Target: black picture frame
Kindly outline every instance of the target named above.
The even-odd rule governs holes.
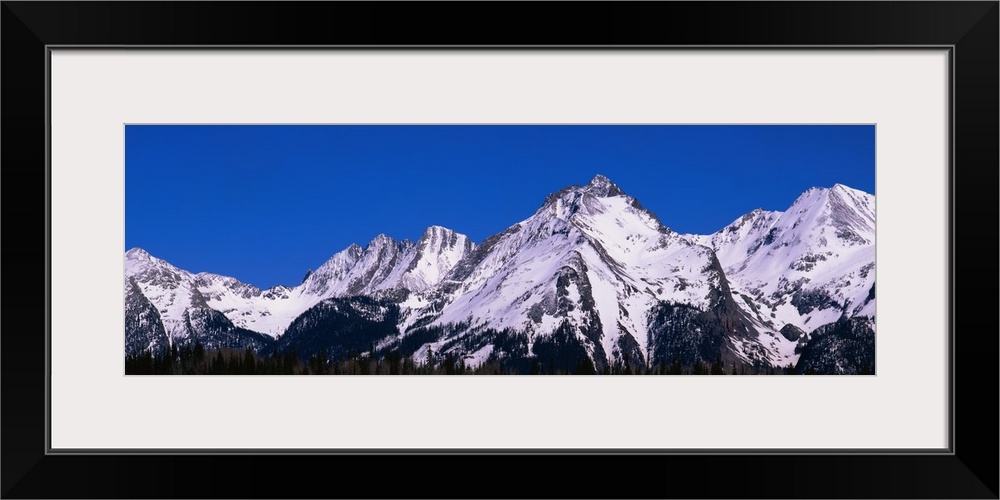
[[[5,237],[2,252],[7,268],[0,356],[2,372],[2,494],[3,498],[190,497],[491,497],[890,498],[998,498],[997,303],[998,208],[998,65],[999,2],[731,2],[501,3],[150,2],[3,2],[0,12],[2,83],[2,151]],[[473,454],[260,455],[240,454],[49,454],[46,437],[47,311],[47,47],[56,46],[457,46],[694,47],[735,46],[950,47],[952,67],[952,292],[953,416],[950,454],[727,454],[641,455],[513,454],[484,457]],[[314,478],[316,469],[332,473]]]

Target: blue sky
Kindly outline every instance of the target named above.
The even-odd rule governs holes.
[[[440,225],[468,234],[476,243],[532,215],[548,194],[569,185],[587,183],[596,173],[605,175],[658,216],[665,225],[681,233],[712,233],[752,209],[784,210],[809,186],[829,187],[838,182],[874,194],[875,170],[875,126],[701,126],[595,125],[321,126],[249,126],[127,125],[126,129],[125,200],[125,248],[139,247],[184,269],[229,275],[262,288],[298,284],[307,269],[314,268],[353,242],[363,246],[380,232],[397,239],[417,240],[428,225]]]

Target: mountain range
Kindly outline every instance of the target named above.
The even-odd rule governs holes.
[[[430,226],[416,242],[379,235],[364,246],[352,245],[330,257],[295,286],[279,286],[263,290],[230,277],[185,271],[136,247],[125,253],[125,349],[127,357],[196,342],[208,349],[249,349],[262,354],[276,352],[319,353],[332,360],[362,353],[395,353],[424,364],[459,358],[469,367],[493,362],[519,374],[541,364],[548,372],[607,373],[610,368],[630,367],[640,372],[657,366],[711,363],[755,368],[785,368],[800,373],[849,374],[874,373],[875,196],[843,185],[805,190],[785,212],[753,210],[711,235],[677,234],[606,177],[597,174],[586,186],[573,185],[549,195],[534,214],[477,244],[464,235],[440,226]]]

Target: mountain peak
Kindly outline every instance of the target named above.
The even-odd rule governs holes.
[[[864,197],[869,197],[873,195],[864,191],[842,184],[838,183],[833,185],[830,191],[846,194],[850,196],[855,198]]]
[[[840,183],[836,183],[831,187],[811,187],[802,193],[793,204],[793,208],[797,205],[810,205],[817,202],[828,203],[834,203],[838,200],[856,200],[865,204],[864,200],[874,199],[873,195],[861,190],[856,189]]]
[[[437,225],[433,225],[426,228],[421,239],[433,237],[435,235],[441,235],[439,234],[449,235],[455,233],[454,231],[448,228],[441,226]]]
[[[149,260],[152,256],[147,252],[143,249],[138,247],[134,247],[125,253],[126,258],[131,259],[142,259]]]
[[[457,245],[471,248],[472,242],[466,236],[446,227],[436,225],[432,225],[426,229],[418,242],[419,246],[424,249],[429,249],[433,248],[435,252],[439,252],[443,248],[451,248]]]
[[[384,233],[380,233],[372,239],[365,248],[375,248],[395,244],[395,240],[390,237]]]
[[[856,189],[841,183],[835,183],[831,188],[831,190],[847,191],[851,192],[856,191],[860,191]]]
[[[588,184],[588,186],[598,186],[610,184],[614,184],[607,177],[601,174],[596,174],[591,180]]]
[[[608,197],[625,195],[620,188],[604,175],[598,174],[597,173],[585,187],[585,191],[599,197]]]
[[[871,194],[859,189],[853,188],[847,185],[839,183],[836,183],[829,187],[814,186],[807,189],[802,193],[803,195],[811,193],[846,193],[856,195],[864,195],[871,196]]]
[[[588,194],[595,197],[601,198],[619,196],[623,196],[624,192],[608,178],[600,174],[596,174],[586,186],[582,186],[574,184],[566,187],[556,192],[549,194],[546,198],[543,207],[547,206],[553,203],[567,195],[575,193],[580,194]]]

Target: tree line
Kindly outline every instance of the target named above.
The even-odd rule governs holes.
[[[349,352],[341,356],[331,357],[323,349],[303,359],[294,349],[283,353],[275,350],[268,354],[259,354],[248,348],[244,350],[230,349],[206,350],[201,343],[174,345],[158,353],[147,350],[141,354],[125,357],[125,373],[129,375],[555,375],[578,374],[631,375],[793,375],[797,373],[791,364],[784,367],[768,367],[731,364],[727,367],[719,356],[711,364],[698,361],[688,367],[676,361],[649,366],[642,365],[632,366],[626,362],[610,363],[598,371],[589,359],[583,359],[574,367],[546,363],[537,357],[507,361],[488,359],[477,366],[468,366],[462,357],[449,354],[439,355],[428,349],[420,363],[411,356],[404,356],[397,350],[378,351],[373,347],[365,352]],[[817,374],[811,370],[804,374]]]

